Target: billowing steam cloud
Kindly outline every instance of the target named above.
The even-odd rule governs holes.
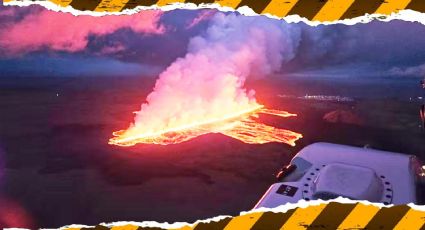
[[[254,91],[247,91],[244,87],[245,80],[249,77],[262,77],[280,69],[283,62],[290,60],[294,57],[300,34],[299,29],[280,21],[271,20],[264,17],[244,17],[233,14],[227,15],[219,13],[213,17],[209,27],[203,35],[192,38],[189,44],[186,56],[178,59],[167,68],[159,77],[153,91],[147,98],[147,103],[142,104],[140,112],[137,112],[134,125],[128,129],[126,133],[138,132],[142,129],[144,133],[157,133],[163,130],[168,130],[198,121],[213,120],[222,117],[227,114],[234,114],[257,105],[254,95]]]

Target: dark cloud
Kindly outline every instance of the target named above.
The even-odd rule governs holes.
[[[311,70],[317,71],[322,69],[329,70],[323,72],[328,73],[331,69],[339,70],[346,69],[346,75],[353,74],[373,74],[378,75],[393,67],[403,67],[419,65],[425,63],[425,40],[421,38],[425,35],[425,26],[418,23],[414,23],[401,21],[383,22],[375,22],[377,21],[366,24],[360,24],[352,26],[342,25],[338,25],[311,27],[300,24],[302,28],[302,36],[296,57],[287,65],[286,72],[293,72]]]

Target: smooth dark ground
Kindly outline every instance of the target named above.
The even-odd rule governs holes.
[[[374,148],[416,155],[425,160],[425,134],[421,132],[418,112],[420,101],[416,99],[421,93],[416,79],[399,80],[295,79],[290,78],[262,80],[249,83],[257,92],[257,99],[270,108],[282,109],[297,113],[299,117],[283,119],[269,116],[261,116],[263,122],[302,133],[304,137],[295,147],[274,143],[259,145],[249,145],[219,134],[206,135],[181,144],[165,146],[152,146],[140,145],[128,148],[111,146],[107,144],[112,132],[127,127],[133,118],[132,112],[138,109],[155,82],[155,78],[71,78],[67,79],[31,78],[5,78],[0,81],[0,147],[3,151],[0,160],[2,167],[0,175],[1,200],[11,202],[22,209],[25,217],[36,226],[57,227],[69,224],[93,224],[115,221],[191,221],[225,214],[234,215],[242,211],[251,209],[274,180],[274,173],[283,165],[287,164],[295,153],[304,146],[315,142],[322,141],[359,146],[369,145]],[[277,97],[278,94],[297,96],[306,95],[336,95],[353,97],[355,102],[328,102]],[[362,119],[362,124],[351,124],[347,121],[330,123],[323,120],[323,115],[336,110],[348,111]]]

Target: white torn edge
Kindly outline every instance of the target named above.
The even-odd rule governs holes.
[[[241,212],[241,215],[253,212],[286,212],[291,209],[298,208],[305,208],[311,206],[316,206],[322,204],[327,204],[331,202],[336,202],[344,204],[351,204],[360,203],[364,205],[370,205],[375,206],[380,208],[387,207],[398,206],[393,204],[386,205],[382,203],[376,203],[364,200],[353,200],[346,198],[342,197],[338,197],[338,198],[330,200],[325,201],[323,200],[315,200],[311,201],[301,200],[296,203],[292,204],[293,203],[288,203],[284,205],[279,206],[275,208],[260,208],[246,212]],[[421,211],[425,211],[425,205],[418,205],[411,203],[407,204],[404,204],[415,210]]]
[[[73,9],[72,6],[62,7],[47,0],[38,0],[34,1],[26,0],[21,1],[16,0],[14,1],[6,2],[2,3],[6,6],[27,6],[35,4],[40,5],[52,11],[70,13],[74,15],[89,15],[94,16],[117,15],[129,15],[137,13],[144,10],[156,10],[169,11],[177,9],[186,9],[190,10],[203,9],[215,9],[224,12],[229,12],[234,11],[246,16],[257,16],[262,15],[274,19],[283,20],[289,23],[297,23],[302,22],[311,26],[338,24],[352,25],[360,23],[368,23],[374,20],[386,22],[394,20],[401,20],[411,22],[417,22],[425,25],[425,13],[423,13],[407,9],[389,15],[379,14],[365,14],[365,15],[350,19],[323,22],[317,21],[311,21],[298,15],[292,15],[281,18],[267,13],[265,14],[259,14],[255,12],[247,6],[243,6],[236,9],[236,10],[231,7],[222,6],[216,3],[208,4],[203,4],[197,5],[193,3],[174,3],[163,6],[154,5],[150,6],[139,6],[133,9],[127,9],[121,12],[104,12],[82,11]]]
[[[260,208],[248,211],[240,212],[240,215],[245,215],[253,213],[264,212],[270,212],[277,213],[286,212],[289,210],[297,208],[306,208],[312,206],[317,206],[323,204],[327,204],[331,202],[336,202],[344,204],[352,204],[359,203],[365,205],[378,207],[380,208],[397,206],[393,204],[386,205],[381,203],[375,203],[367,201],[351,200],[347,198],[339,197],[338,198],[326,201],[322,200],[317,200],[309,201],[301,200],[296,203],[289,203],[279,206],[275,208]],[[225,216],[223,215],[203,220],[199,220],[193,223],[180,222],[172,223],[161,223],[154,221],[135,222],[133,221],[123,221],[108,223],[102,223],[98,224],[103,226],[108,227],[131,225],[141,227],[154,227],[168,229],[176,229],[181,228],[185,226],[192,227],[199,223],[204,223],[217,222],[223,219],[228,218],[233,216]],[[406,205],[415,210],[425,212],[425,205],[417,205],[412,203],[406,204]],[[58,228],[61,229],[75,228],[92,227],[96,227],[94,226],[80,225],[74,224]],[[50,229],[44,228],[46,230],[54,230]]]
[[[376,14],[367,14],[356,18],[332,21],[327,22],[311,21],[297,15],[293,15],[282,18],[269,14],[257,14],[252,9],[247,6],[240,7],[236,10],[230,7],[221,6],[218,4],[202,4],[198,5],[191,3],[175,3],[164,6],[152,5],[154,6],[139,6],[133,9],[127,9],[121,12],[102,12],[84,11],[74,10],[71,6],[63,7],[57,5],[49,1],[44,0],[31,1],[27,0],[25,1],[18,1],[4,2],[4,6],[21,6],[40,5],[52,11],[59,12],[70,13],[77,16],[80,15],[103,16],[108,15],[129,15],[137,13],[144,10],[156,10],[169,11],[177,9],[187,9],[191,10],[202,9],[216,9],[223,12],[229,12],[234,11],[246,16],[255,16],[262,15],[274,19],[283,20],[288,23],[298,23],[302,22],[311,26],[338,24],[352,25],[360,23],[368,23],[374,20],[386,22],[394,20],[401,20],[411,22],[417,22],[425,25],[425,14],[411,10],[402,10],[396,13],[390,15]],[[320,200],[309,201],[301,200],[296,203],[290,203],[274,208],[261,208],[249,211],[240,212],[240,216],[252,213],[263,212],[286,212],[291,209],[300,208],[306,208],[310,206],[316,206],[322,204],[327,204],[330,202],[335,202],[348,204],[359,203],[366,205],[372,205],[380,208],[385,207],[391,207],[395,205],[385,205],[381,203],[374,203],[367,201],[358,201],[340,197],[335,199],[326,201]],[[124,221],[99,224],[108,227],[117,226],[132,225],[142,227],[155,227],[171,229],[181,228],[185,226],[192,227],[199,223],[203,223],[216,222],[232,216],[218,216],[216,217],[197,221],[193,223],[178,222],[174,223],[160,223],[155,221],[133,222]],[[414,210],[425,211],[425,206],[416,205],[409,202],[408,206]],[[93,227],[85,225],[71,224],[58,229]],[[4,228],[11,230],[23,228]]]

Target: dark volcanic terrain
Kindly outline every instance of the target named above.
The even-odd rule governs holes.
[[[279,118],[264,115],[259,118],[268,124],[302,133],[305,137],[299,141],[296,147],[275,143],[260,145],[249,145],[219,134],[209,134],[181,144],[165,146],[138,145],[130,148],[111,146],[107,144],[112,132],[127,127],[133,118],[132,112],[138,110],[155,82],[155,78],[103,78],[35,79],[15,78],[2,80],[0,84],[0,175],[1,198],[19,204],[35,226],[57,227],[69,224],[93,224],[115,221],[192,221],[224,214],[233,215],[252,208],[274,181],[274,173],[282,166],[288,163],[293,155],[304,146],[319,141],[362,146],[416,155],[425,160],[425,136],[420,127],[418,112],[420,92],[415,80],[405,80],[400,83],[391,79],[376,81],[367,80],[355,82],[340,80],[281,79],[265,80],[249,83],[257,92],[258,100],[270,108],[281,109],[296,113],[299,117]],[[306,94],[350,97],[354,101],[325,101],[299,98]]]

